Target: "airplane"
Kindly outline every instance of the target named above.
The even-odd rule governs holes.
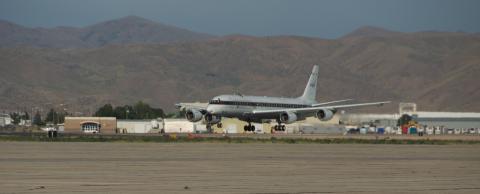
[[[279,124],[274,126],[274,131],[285,131],[285,125],[282,125],[304,120],[308,117],[314,116],[322,121],[327,121],[331,119],[337,111],[350,108],[368,106],[381,106],[391,101],[354,104],[331,105],[335,104],[352,100],[352,99],[339,100],[327,102],[319,103],[316,100],[318,73],[318,65],[314,65],[313,69],[302,96],[295,98],[274,97],[260,96],[248,96],[240,94],[226,95],[220,95],[213,98],[207,103],[178,103],[174,105],[181,110],[185,110],[185,116],[188,121],[193,122],[197,122],[203,119],[210,126],[214,124],[221,125],[221,120],[223,117],[228,118],[237,118],[249,124],[244,126],[244,131],[255,131],[255,126],[250,123],[261,123],[275,120]]]

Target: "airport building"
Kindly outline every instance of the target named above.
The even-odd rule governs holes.
[[[153,120],[117,120],[117,133],[160,133],[163,128],[163,120],[159,119],[155,119]]]
[[[206,125],[201,122],[202,121],[193,123],[185,119],[164,119],[163,122],[163,132],[168,133],[202,133],[207,132],[207,130]]]
[[[350,125],[367,125],[386,126],[396,126],[397,124],[398,119],[400,118],[400,114],[341,114],[339,115],[340,119],[339,123],[341,124]]]
[[[415,127],[422,130],[430,129],[431,133],[440,134],[451,133],[460,134],[473,131],[480,134],[480,113],[438,112],[421,112],[416,110],[416,104],[412,103],[401,103],[399,107],[399,112],[391,114],[351,114],[340,112],[328,121],[321,121],[317,118],[313,117],[309,117],[304,120],[285,125],[285,131],[275,131],[271,129],[277,124],[274,119],[267,123],[252,123],[255,127],[255,133],[284,133],[293,134],[300,133],[309,134],[318,133],[341,134],[352,128],[365,133],[375,133],[406,134],[397,124],[400,117],[405,114],[410,115],[414,121],[416,121]],[[210,131],[203,121],[193,123],[185,119],[166,119],[144,120],[117,120],[113,117],[65,117],[65,132],[84,133],[101,133],[105,134],[122,133],[204,133],[208,132],[229,134],[240,133],[253,133],[244,131],[244,126],[248,124],[235,118],[222,118],[221,124],[212,124]],[[441,132],[432,132],[436,130]]]
[[[240,133],[244,133],[244,126],[248,123],[234,118],[222,118],[222,120],[221,125],[212,125],[212,129],[214,133],[222,133],[229,134]],[[253,126],[255,126],[255,133],[271,133],[271,127],[274,126],[269,123],[252,123]]]
[[[480,113],[446,112],[417,112],[414,114],[412,114],[413,119],[417,121],[419,124],[427,126],[439,126],[450,129],[455,129],[476,128],[480,128]]]
[[[117,121],[115,117],[65,117],[64,130],[65,132],[70,133],[94,133],[111,134],[116,133],[117,125]]]
[[[114,117],[65,117],[64,132],[69,133],[92,133],[113,134],[124,133],[122,134],[131,133],[163,133],[161,132],[170,133],[198,133],[207,132],[206,125],[201,123],[202,122],[192,123],[185,119],[165,119],[143,120],[118,120]]]
[[[2,127],[12,124],[12,120],[9,114],[0,114],[0,127]]]
[[[366,128],[366,132],[379,132],[399,134],[405,134],[397,125],[399,118],[405,114],[410,115],[417,123],[415,127],[424,129],[431,128],[440,129],[439,134],[447,133],[447,129],[473,129],[480,132],[480,113],[437,112],[418,112],[416,103],[399,103],[399,113],[387,114],[347,114],[341,111],[330,120],[326,121],[321,121],[315,117],[309,117],[304,120],[285,125],[286,131],[276,131],[272,130],[273,126],[277,124],[275,120],[272,120],[268,123],[252,123],[255,127],[255,133],[318,133],[341,134],[346,132],[349,127],[360,128]],[[164,132],[169,133],[197,133],[206,132],[206,125],[201,122],[192,123],[184,119],[166,119],[164,122]],[[244,131],[244,127],[247,123],[234,118],[222,118],[221,124],[215,124],[211,126],[211,132],[216,133],[253,133]]]
[[[252,123],[255,127],[255,133],[285,133],[289,134],[304,133],[342,133],[341,126],[340,128],[338,124],[339,120],[339,116],[335,115],[331,120],[327,121],[321,121],[315,117],[308,117],[304,120],[285,125],[285,131],[274,131],[273,127],[277,124],[275,120],[273,120],[269,123]],[[244,127],[248,123],[234,118],[222,118],[222,125],[213,125],[212,128],[214,133],[245,133]]]
[[[458,112],[435,112],[417,111],[417,105],[414,103],[399,103],[399,113],[389,114],[340,114],[340,124],[349,125],[349,128],[359,128],[373,126],[385,129],[393,129],[397,128],[397,123],[400,117],[405,114],[411,116],[413,121],[417,123],[417,127],[423,130],[431,129],[431,130],[435,129],[439,131],[437,134],[443,134],[452,132],[457,134],[466,133],[476,133],[480,132],[480,113]],[[464,132],[454,132],[456,131],[466,131]],[[398,134],[402,134],[400,131]],[[391,131],[395,133],[397,132]]]

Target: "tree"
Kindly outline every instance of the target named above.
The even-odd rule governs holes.
[[[184,118],[186,113],[186,111],[184,110],[180,110],[180,111],[168,113],[161,118]]]
[[[115,116],[114,111],[114,110],[111,104],[105,104],[104,106],[100,108],[95,112],[95,116],[102,117],[111,117]]]
[[[177,113],[171,112],[172,113],[168,113],[164,115],[164,118],[177,118]]]
[[[131,105],[117,106],[114,109],[111,104],[107,104],[103,106],[96,111],[95,116],[100,116],[105,117],[103,116],[115,117],[118,119],[153,119],[161,117],[163,118],[165,116],[162,108],[153,108],[149,105],[148,104],[143,102],[144,101],[139,101],[132,106]]]
[[[36,112],[36,113],[33,118],[33,124],[39,126],[45,125],[44,124],[42,121],[42,120],[41,116],[39,112]]]
[[[45,122],[50,122],[56,124],[59,122],[60,118],[59,119],[59,115],[54,109],[50,109],[50,110],[47,114],[47,116],[45,120]]]
[[[117,106],[117,108],[116,106],[114,110],[113,113],[114,111],[114,116],[118,119],[126,119],[126,111],[125,107],[121,106]]]
[[[149,105],[141,101],[138,102],[133,106],[136,118],[137,119],[153,119],[161,117],[164,117],[164,113],[162,109],[158,108],[153,108]]]
[[[179,111],[178,110],[176,117],[177,118],[184,118],[186,113],[186,111],[187,110],[183,109]]]
[[[29,116],[28,112],[25,111],[23,115],[22,114],[21,119],[26,120],[30,120],[30,114]]]
[[[124,113],[125,115],[125,119],[137,119],[136,112],[135,112],[133,107],[129,105],[125,105],[124,107],[125,111]]]
[[[136,103],[133,108],[134,108],[134,112],[136,113],[136,119],[146,118],[149,113],[151,109],[149,105],[144,103],[141,101],[140,101]]]
[[[154,116],[153,115],[152,119],[160,118],[158,117],[163,118],[165,117],[165,115],[163,109],[159,108],[153,108]]]
[[[412,117],[411,116],[407,114],[403,114],[398,120],[397,122],[397,126],[402,126],[409,123],[412,119]]]
[[[19,124],[20,122],[21,117],[20,116],[18,113],[14,112],[15,113],[10,113],[10,116],[12,120],[12,123],[15,125]]]
[[[65,121],[65,116],[69,114],[66,112],[62,112],[64,113],[58,113],[58,123],[64,123]]]

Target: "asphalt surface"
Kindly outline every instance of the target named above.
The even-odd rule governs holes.
[[[222,143],[87,143],[33,142],[0,142],[0,193],[407,193],[480,193],[480,145],[385,145],[363,144],[287,144],[257,143],[234,144]]]

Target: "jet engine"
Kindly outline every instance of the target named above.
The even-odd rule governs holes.
[[[213,115],[209,113],[208,113],[206,114],[205,115],[205,120],[207,123],[214,124],[219,123],[221,121],[221,117],[219,116]]]
[[[185,115],[186,119],[191,122],[196,122],[201,120],[203,115],[202,114],[201,112],[197,110],[191,109],[192,110],[188,110]]]
[[[323,121],[327,121],[333,118],[334,112],[332,110],[326,109],[322,109],[318,111],[317,110],[316,116],[319,120]]]
[[[279,117],[280,122],[288,124],[292,123],[296,121],[297,121],[297,115],[295,113],[289,112],[285,112],[280,114],[280,119]]]

